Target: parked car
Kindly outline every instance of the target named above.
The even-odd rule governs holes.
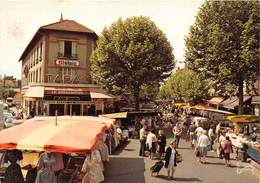
[[[4,112],[3,117],[4,124],[4,128],[8,128],[14,126],[13,122],[14,118],[15,117],[11,114],[13,113]]]

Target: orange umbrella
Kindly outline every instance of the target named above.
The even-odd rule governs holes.
[[[0,149],[11,149],[30,150],[41,151],[64,152],[75,152],[79,153],[88,151],[94,149],[96,144],[99,139],[99,135],[103,132],[108,128],[106,123],[109,123],[109,119],[100,118],[94,117],[81,117],[81,119],[77,119],[77,117],[62,116],[57,118],[57,125],[56,122],[55,117],[45,117],[28,120],[22,124],[11,128],[0,131]]]

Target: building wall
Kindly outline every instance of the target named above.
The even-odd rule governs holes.
[[[90,58],[92,50],[92,46],[94,41],[91,37],[89,37],[84,34],[71,33],[63,32],[53,32],[48,34],[48,45],[47,50],[48,48],[47,63],[47,72],[45,72],[45,78],[47,78],[47,82],[51,83],[56,82],[67,83],[62,76],[64,72],[69,72],[72,77],[70,82],[73,83],[78,83],[83,84],[87,84],[91,83],[90,70]],[[59,55],[62,46],[61,41],[71,41],[76,44],[76,51],[77,59],[71,59],[60,56]],[[80,66],[66,66],[57,65],[56,62],[57,59],[62,59],[67,60],[78,61]],[[66,70],[68,68],[71,70]]]
[[[29,85],[32,83],[39,83],[43,82],[43,76],[44,68],[43,68],[45,60],[44,51],[45,53],[45,44],[44,37],[42,37],[35,45],[28,54],[22,62],[22,87]],[[28,71],[27,76],[25,71],[27,67]]]
[[[45,32],[42,37],[31,50],[22,62],[22,87],[32,84],[44,82],[47,83],[67,83],[63,81],[65,80],[60,81],[56,80],[57,74],[61,75],[63,66],[56,65],[56,59],[63,59],[67,60],[69,58],[61,58],[58,56],[60,51],[60,42],[65,41],[71,41],[76,43],[76,47],[77,61],[79,61],[79,67],[65,67],[67,68],[71,68],[71,75],[72,77],[70,83],[91,84],[90,63],[90,58],[94,43],[94,39],[92,37],[85,34],[78,33],[60,32]],[[28,69],[28,73],[27,78],[25,72],[26,66]],[[76,82],[72,82],[73,79]],[[41,51],[39,50],[41,46]]]

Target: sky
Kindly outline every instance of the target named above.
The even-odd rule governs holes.
[[[59,21],[62,12],[64,19],[74,20],[93,30],[99,35],[105,26],[109,26],[120,17],[125,18],[133,16],[147,16],[151,18],[161,30],[165,33],[173,48],[175,58],[181,62],[176,65],[181,67],[184,64],[180,63],[184,60],[184,52],[185,48],[184,39],[188,34],[190,26],[194,23],[197,12],[205,0],[0,0],[0,15],[1,19],[0,24],[0,75],[12,75],[19,79],[21,78],[21,63],[18,61],[22,53],[37,30],[41,26]]]

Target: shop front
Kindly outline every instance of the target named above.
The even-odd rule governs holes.
[[[91,88],[79,88],[57,87],[34,87],[34,89],[30,88],[25,92],[24,108],[26,112],[26,115],[34,116],[36,115],[55,116],[57,110],[57,115],[66,115],[87,116],[96,116],[100,114],[104,113],[104,106],[107,101],[113,99],[113,97],[97,92],[91,92]]]

